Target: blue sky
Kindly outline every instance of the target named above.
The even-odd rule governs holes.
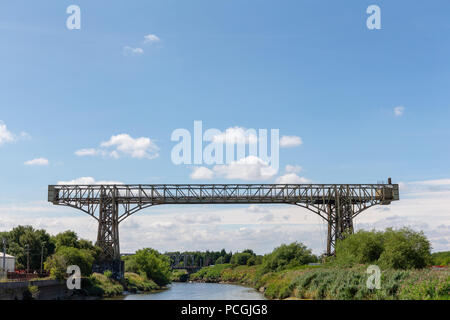
[[[12,139],[0,143],[0,216],[0,230],[28,220],[14,217],[13,211],[34,219],[38,215],[57,219],[59,214],[72,217],[80,214],[63,208],[56,212],[45,203],[47,185],[89,176],[98,181],[118,181],[126,183],[154,183],[243,182],[221,176],[211,180],[191,179],[193,167],[188,165],[175,166],[170,160],[170,152],[175,143],[169,140],[172,131],[178,128],[193,130],[193,120],[201,120],[205,129],[249,128],[280,129],[280,135],[301,137],[302,145],[280,149],[280,172],[268,180],[252,182],[273,182],[285,174],[285,165],[303,167],[297,176],[318,183],[373,183],[391,176],[396,181],[406,185],[434,180],[433,189],[448,190],[450,150],[450,89],[450,26],[448,1],[305,1],[133,1],[129,2],[93,1],[18,1],[0,2],[0,120]],[[149,138],[159,149],[156,159],[136,158],[124,152],[118,159],[110,156],[76,156],[76,150],[94,148],[120,134],[126,134],[133,138]],[[81,30],[68,30],[66,8],[73,3],[81,7]],[[381,7],[381,30],[368,30],[366,9],[371,3]],[[412,206],[418,218],[410,223],[429,222],[429,216]],[[450,226],[449,213],[443,205],[439,225]],[[448,236],[437,236],[440,248],[449,249],[450,240]],[[48,165],[24,165],[27,160],[46,158]],[[33,216],[29,209],[38,205],[44,208]],[[236,223],[236,228],[250,228],[251,222]],[[155,35],[159,41],[144,42],[146,35]],[[142,49],[142,53],[131,53],[126,47]],[[275,239],[260,251],[280,243]],[[82,235],[94,240],[95,231]],[[399,115],[394,113],[395,107],[403,107]],[[139,245],[129,240],[130,250]],[[55,232],[67,225],[53,226]],[[231,228],[231,223],[222,223],[224,228]],[[438,202],[444,204],[446,193]]]

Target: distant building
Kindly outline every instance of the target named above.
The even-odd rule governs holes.
[[[5,269],[9,272],[14,272],[15,270],[15,262],[16,258],[13,256],[6,254],[5,257]],[[3,268],[3,265],[4,255],[2,251],[0,254],[0,270],[4,269]]]

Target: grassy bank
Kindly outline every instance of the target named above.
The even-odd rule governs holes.
[[[115,280],[107,274],[94,273],[87,278],[84,278],[82,284],[83,294],[91,296],[104,297],[111,297],[121,295],[126,291],[134,293],[139,292],[149,292],[162,289],[163,287],[159,286],[153,281],[146,278],[135,273],[127,272],[124,279],[120,281]]]
[[[381,290],[367,289],[366,282],[369,276],[366,272],[367,266],[359,266],[351,268],[342,268],[327,266],[305,266],[277,272],[264,273],[259,266],[233,266],[228,264],[202,268],[199,272],[191,275],[190,279],[194,281],[215,282],[225,282],[239,284],[252,287],[262,292],[268,299],[284,299],[288,298],[309,299],[349,299],[353,300],[372,299],[415,299],[419,300],[434,299],[450,299],[450,268],[440,270],[425,269],[419,270],[387,270],[382,272],[381,279]]]

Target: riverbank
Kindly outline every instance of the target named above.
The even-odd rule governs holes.
[[[167,289],[167,287],[158,285],[153,281],[135,273],[126,272],[123,280],[119,281],[114,279],[108,274],[104,274],[94,273],[87,278],[82,278],[82,289],[77,292],[77,295],[82,296],[104,298],[120,296],[124,294],[124,292],[131,293],[149,293]]]
[[[351,268],[342,268],[326,266],[304,266],[278,272],[263,273],[259,266],[234,266],[228,264],[206,267],[190,276],[190,280],[194,281],[218,283],[229,283],[242,285],[254,288],[263,294],[267,299],[319,299],[360,300],[399,299],[426,300],[431,299],[450,299],[450,268],[413,270],[387,270],[382,272],[381,279],[381,289],[368,289],[366,283],[368,276],[366,272],[367,266],[362,265]]]

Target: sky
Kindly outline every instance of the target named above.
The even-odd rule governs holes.
[[[431,241],[434,251],[450,250],[450,59],[449,1],[384,1],[380,0],[318,1],[205,1],[112,1],[60,0],[34,2],[17,0],[0,2],[0,197],[0,232],[21,224],[30,224],[54,234],[69,229],[94,242],[97,233],[95,220],[80,211],[47,203],[47,185],[65,182],[92,183],[377,183],[390,177],[400,185],[400,201],[388,206],[370,208],[355,220],[356,230],[405,226],[424,231]],[[326,227],[319,217],[301,208],[288,206],[159,206],[138,212],[120,224],[121,252],[131,252],[144,246],[161,250],[241,250],[250,248],[264,254],[283,243],[301,241],[318,253],[325,251]],[[247,157],[219,166],[204,164],[174,164],[171,155],[176,142],[170,138],[175,129],[185,129],[194,134],[194,121],[202,121],[203,131],[213,128],[240,138],[246,129],[278,129],[280,137],[279,171],[269,170],[266,162],[257,157]],[[378,5],[381,11],[381,29],[369,30],[366,24],[369,5]],[[81,29],[68,30],[66,22],[70,15],[66,11],[70,5],[80,6]]]

